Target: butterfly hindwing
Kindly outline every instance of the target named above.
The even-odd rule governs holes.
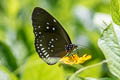
[[[65,49],[65,45],[71,44],[71,41],[67,33],[66,32],[55,18],[51,16],[48,12],[41,8],[37,7],[33,10],[32,17],[32,23],[34,31],[35,37],[35,46],[36,50],[41,58],[47,63],[50,64],[54,64],[62,57],[66,54]]]

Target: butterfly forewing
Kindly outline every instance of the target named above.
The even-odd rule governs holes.
[[[32,17],[32,23],[34,31],[35,37],[35,44],[36,50],[41,58],[47,63],[50,64],[54,64],[62,57],[66,54],[65,47],[65,45],[71,44],[70,38],[69,37],[67,33],[66,32],[55,18],[51,16],[48,12],[41,8],[37,7],[33,10]]]

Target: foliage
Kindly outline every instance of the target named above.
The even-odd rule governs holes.
[[[4,66],[0,65],[0,80],[18,80],[18,78],[12,73],[7,70]]]
[[[111,13],[113,20],[116,24],[120,25],[120,1],[118,0],[111,0]]]
[[[120,78],[120,67],[119,69],[120,61],[120,53],[119,55],[120,50],[119,46],[120,42],[120,37],[119,35],[120,29],[118,25],[120,25],[120,1],[118,0],[74,0],[76,1],[70,0],[0,0],[0,80],[71,80],[69,79],[76,80],[119,80]],[[88,53],[88,54],[92,55],[92,59],[82,64],[69,65],[60,63],[55,64],[57,65],[50,66],[45,63],[40,59],[35,50],[34,43],[34,38],[32,24],[31,20],[31,16],[33,9],[37,6],[41,7],[43,8],[53,15],[63,26],[69,35],[73,43],[77,44],[81,49],[81,45],[83,49],[84,50],[80,49],[80,56],[84,53]],[[107,16],[108,14],[113,21],[113,22],[106,23],[109,21]],[[105,17],[101,17],[101,15],[105,15]],[[101,18],[105,18],[102,21]]]
[[[61,68],[62,67],[57,66],[59,65],[57,64],[53,66],[50,66],[45,63],[38,58],[40,57],[36,54],[30,57],[30,58],[26,63],[23,68],[20,68],[25,70],[21,73],[24,73],[22,75],[22,79],[20,80],[63,80],[64,79],[63,74],[64,74]],[[50,75],[45,75],[48,74]],[[32,77],[29,77],[30,76]]]
[[[120,49],[119,42],[120,44],[119,40],[119,36],[120,28],[117,26],[111,25],[113,24],[111,24],[109,25],[108,26],[104,31],[99,41],[99,45],[104,54],[106,58],[107,61],[108,59],[108,65],[111,72],[113,74],[116,76],[120,79],[120,74],[119,70],[120,68],[119,67],[120,63],[119,65],[120,60],[119,56],[120,58],[119,53]],[[113,26],[115,27],[113,29]]]

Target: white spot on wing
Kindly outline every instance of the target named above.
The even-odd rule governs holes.
[[[39,43],[38,39],[36,42]]]
[[[38,46],[37,48],[39,48]]]
[[[37,36],[37,34],[34,35]]]
[[[50,47],[47,48],[50,49]]]
[[[40,28],[40,26],[37,27]]]
[[[55,21],[57,20],[53,19],[54,22],[57,22]]]
[[[43,53],[47,51],[45,50],[44,50]]]
[[[44,48],[41,48],[41,50],[44,50]]]
[[[50,25],[49,24],[48,21],[46,24]]]
[[[38,33],[41,34],[41,32]]]
[[[46,29],[49,29],[49,26],[47,26]]]
[[[53,52],[53,50],[50,51]]]
[[[42,42],[42,40],[39,41]]]
[[[51,40],[52,41],[54,41],[53,37]]]
[[[58,38],[55,39],[58,40]]]
[[[47,55],[47,51],[46,53],[43,54],[46,55]]]
[[[37,28],[34,29],[37,30]]]
[[[48,43],[53,43],[51,41]]]
[[[42,46],[42,44],[39,45]]]
[[[52,29],[54,32],[55,28],[55,27],[53,27]]]
[[[48,55],[45,57],[49,57],[49,53]]]
[[[38,53],[41,55],[42,55],[42,53]]]
[[[54,47],[52,44],[51,47]]]
[[[35,45],[38,46],[38,44]]]
[[[40,50],[37,51],[40,52]]]

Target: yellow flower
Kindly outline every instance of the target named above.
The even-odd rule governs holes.
[[[59,60],[66,64],[72,64],[70,65],[74,64],[78,64],[83,63],[88,60],[92,58],[92,56],[90,55],[85,54],[81,57],[80,57],[76,54],[75,54],[71,56],[66,56]]]

